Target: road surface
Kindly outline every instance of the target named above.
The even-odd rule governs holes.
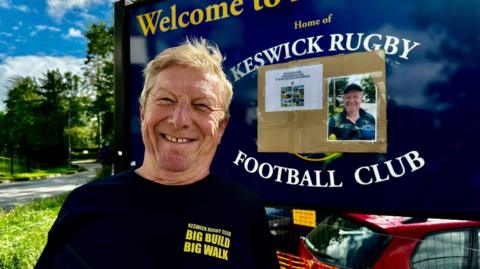
[[[80,173],[69,175],[65,175],[53,178],[20,182],[0,184],[0,209],[7,210],[12,208],[19,204],[23,204],[35,199],[49,197],[73,190],[75,188],[91,180],[95,177],[96,169],[101,167],[98,163],[88,163],[84,164],[80,164],[89,170]]]

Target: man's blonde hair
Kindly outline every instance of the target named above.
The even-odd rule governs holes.
[[[147,99],[155,84],[155,79],[157,74],[164,69],[173,65],[180,65],[197,69],[207,73],[213,74],[218,78],[220,89],[220,97],[225,110],[227,112],[232,99],[233,94],[232,85],[226,76],[222,67],[222,63],[224,59],[217,45],[202,38],[187,38],[183,43],[178,46],[166,49],[159,54],[151,61],[148,64],[144,71],[145,81],[143,89],[140,98],[140,104],[145,107]]]

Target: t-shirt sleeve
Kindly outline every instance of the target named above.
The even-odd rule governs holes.
[[[35,269],[54,268],[54,261],[59,254],[66,249],[66,244],[65,240],[67,240],[69,231],[74,229],[71,224],[76,223],[73,221],[78,201],[78,195],[76,191],[72,191],[66,199],[57,217],[48,234],[47,242],[35,266]]]
[[[47,243],[44,248],[39,259],[36,264],[35,269],[53,268],[53,260],[58,252],[60,251],[63,246],[63,244],[61,240],[62,236],[59,232],[58,226],[61,226],[61,213],[63,210],[64,206],[61,211],[54,224],[50,230],[48,236]]]

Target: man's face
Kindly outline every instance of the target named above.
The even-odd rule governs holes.
[[[362,92],[358,91],[350,91],[344,95],[344,103],[345,111],[348,113],[354,113],[359,111],[362,100],[363,95]]]
[[[153,164],[150,168],[155,170],[148,172],[160,172],[164,175],[170,175],[171,173],[184,172],[208,171],[209,167],[227,124],[227,119],[221,99],[218,79],[213,74],[205,73],[196,69],[175,65],[166,68],[158,73],[155,79],[155,84],[148,97],[145,106],[141,108],[142,128],[142,136],[145,147],[145,162]]]

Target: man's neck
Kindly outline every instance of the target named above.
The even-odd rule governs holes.
[[[357,119],[358,120],[360,116],[359,111],[357,111],[355,112],[347,113],[347,119],[354,123],[356,123]]]
[[[192,184],[203,179],[209,174],[209,170],[201,171],[182,171],[178,172],[170,171],[166,171],[154,165],[147,162],[144,162],[141,167],[135,170],[136,173],[146,179],[160,184],[167,185],[187,185]]]

